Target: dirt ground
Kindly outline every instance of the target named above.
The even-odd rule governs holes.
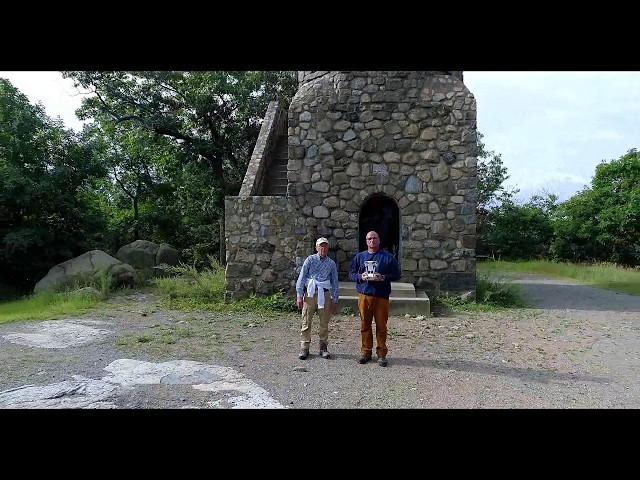
[[[313,327],[314,343],[310,359],[298,361],[300,317],[297,313],[268,318],[253,315],[166,311],[159,307],[159,299],[147,291],[113,298],[104,306],[83,316],[42,322],[19,322],[0,325],[0,408],[613,408],[640,408],[640,298],[530,275],[516,279],[533,308],[515,309],[497,313],[455,314],[427,317],[392,317],[389,321],[389,367],[381,368],[374,362],[359,366],[359,317],[336,315],[330,323],[330,360],[317,355],[317,319]]]

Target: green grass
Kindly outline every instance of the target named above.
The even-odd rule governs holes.
[[[520,290],[518,286],[498,279],[492,278],[485,274],[477,274],[476,285],[476,301],[470,300],[465,301],[458,295],[441,295],[434,298],[432,304],[437,307],[441,307],[455,311],[476,312],[487,312],[498,311],[510,308],[522,308],[527,306],[522,299]]]
[[[5,302],[0,301],[0,324],[23,320],[41,320],[54,319],[69,315],[75,315],[84,313],[110,297],[113,287],[110,273],[101,272],[95,275],[91,274],[76,277],[72,283],[59,286],[55,289],[50,290]],[[78,291],[86,287],[92,288],[94,293]]]
[[[202,270],[198,270],[194,267],[183,265],[176,267],[166,267],[165,270],[172,276],[156,279],[152,282],[158,293],[164,297],[162,303],[164,307],[185,311],[202,310],[237,313],[247,312],[270,315],[285,312],[296,312],[297,308],[294,300],[278,293],[267,296],[259,296],[253,295],[248,298],[225,303],[224,298],[224,289],[225,285],[224,270],[215,260],[210,258],[210,266]]]
[[[85,312],[98,304],[100,300],[91,295],[75,295],[67,293],[44,293],[17,300],[8,302],[0,303],[0,324],[23,320],[42,320],[58,318],[62,316],[80,314]]]
[[[589,264],[580,264],[545,261],[516,261],[512,262],[502,261],[484,262],[478,263],[478,271],[491,276],[507,273],[529,273],[545,275],[549,277],[571,279],[579,283],[623,293],[635,295],[640,295],[640,268],[624,268],[611,263]]]

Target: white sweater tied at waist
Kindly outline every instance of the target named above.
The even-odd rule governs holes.
[[[318,290],[318,309],[324,309],[325,301],[324,290],[320,290],[321,288],[331,290],[331,282],[328,280],[323,281],[319,281],[313,278],[309,278],[307,285],[307,293],[309,297],[314,297],[317,288]]]

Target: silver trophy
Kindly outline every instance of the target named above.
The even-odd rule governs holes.
[[[373,279],[375,278],[378,265],[378,261],[365,261],[365,265],[366,279]]]

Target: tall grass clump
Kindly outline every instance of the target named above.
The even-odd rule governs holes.
[[[156,279],[152,281],[162,295],[172,300],[188,301],[189,300],[199,304],[203,303],[206,304],[224,302],[224,288],[225,284],[224,269],[219,265],[215,259],[210,258],[208,266],[200,270],[193,266],[182,264],[175,266],[163,266],[162,268],[168,276]]]
[[[164,266],[163,269],[168,276],[163,278],[157,278],[153,282],[159,292],[164,298],[164,303],[167,307],[183,310],[195,310],[200,309],[224,312],[248,312],[268,314],[282,312],[296,311],[295,302],[281,293],[277,293],[267,296],[259,296],[253,295],[248,298],[225,303],[224,297],[225,283],[224,270],[213,257],[208,257],[208,266],[198,270],[195,266],[182,264],[177,266]]]
[[[519,287],[502,280],[494,278],[490,278],[486,275],[478,274],[476,278],[476,286],[475,299],[472,298],[466,299],[459,295],[450,295],[446,294],[437,296],[433,299],[433,303],[434,307],[443,307],[448,309],[466,311],[491,311],[504,308],[521,308],[527,306],[522,299]]]
[[[522,299],[520,290],[518,286],[498,279],[490,279],[487,275],[477,275],[476,288],[476,302],[498,307],[511,308],[525,307],[525,303]]]
[[[113,285],[112,284],[112,277],[110,273],[106,271],[100,271],[94,275],[90,275],[77,280],[71,285],[66,287],[64,290],[70,292],[88,288],[95,289],[98,293],[99,300],[107,300],[110,296]]]

